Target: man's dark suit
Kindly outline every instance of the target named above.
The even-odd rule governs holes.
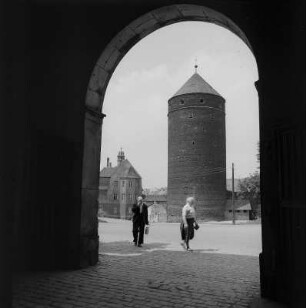
[[[145,225],[148,225],[148,210],[147,205],[143,203],[142,207],[142,211],[140,214],[140,206],[136,204],[134,204],[132,208],[133,216],[132,220],[133,222],[133,231],[134,243],[139,245],[143,244],[144,231]],[[139,237],[138,235],[139,232]]]

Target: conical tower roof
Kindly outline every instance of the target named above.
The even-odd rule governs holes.
[[[211,94],[222,97],[221,96],[215,89],[213,89],[196,71],[187,81],[173,96],[173,97],[185,94],[194,93],[200,93]]]

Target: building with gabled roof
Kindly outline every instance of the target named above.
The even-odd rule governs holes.
[[[99,186],[99,214],[108,217],[112,217],[116,218],[127,219],[131,217],[131,207],[136,201],[137,196],[141,195],[142,189],[142,178],[127,158],[126,160],[124,153],[121,148],[118,154],[117,159],[117,166],[113,167],[108,157],[107,160],[107,166],[102,169],[100,173]]]

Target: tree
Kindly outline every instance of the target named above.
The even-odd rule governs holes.
[[[257,214],[258,206],[260,203],[260,175],[258,171],[257,171],[252,174],[251,174],[247,177],[239,181],[239,190],[240,188],[239,196],[240,198],[249,200],[252,211],[253,218],[255,219],[257,218]]]

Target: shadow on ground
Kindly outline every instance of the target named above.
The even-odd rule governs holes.
[[[170,244],[157,242],[155,243],[147,243],[140,247],[136,247],[133,242],[125,241],[117,241],[113,242],[108,242],[106,243],[100,242],[99,250],[99,254],[102,255],[104,254],[109,255],[128,256],[139,255],[145,253],[156,251],[168,250],[173,251],[180,252],[178,249],[171,249]],[[213,252],[217,252],[219,249],[192,249],[189,253],[198,253]],[[187,251],[180,246],[182,253]]]
[[[133,242],[125,241],[119,241],[117,242],[108,242],[106,243],[100,242],[99,249],[99,254],[106,254],[110,255],[114,254],[121,255],[138,255],[147,252],[149,252],[157,250],[166,250],[169,245],[170,244],[162,243],[153,243],[145,244],[141,247],[139,247],[135,246]]]

